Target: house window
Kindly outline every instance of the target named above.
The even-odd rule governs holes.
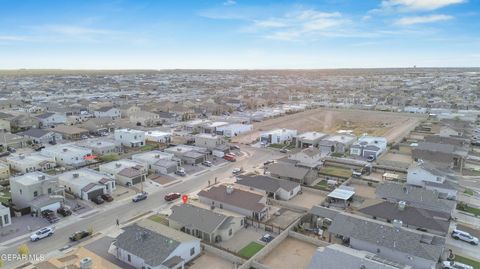
[[[229,236],[233,235],[232,234],[232,229],[230,229],[229,232]]]
[[[192,257],[195,253],[195,248],[191,248],[190,250],[190,254]]]
[[[4,215],[4,224],[9,224],[9,218],[8,214],[6,215]]]
[[[240,223],[242,227],[244,224],[243,219],[242,218]]]
[[[34,191],[33,196],[36,197],[38,196],[38,191]]]
[[[22,194],[22,189],[21,190],[20,188],[19,193]]]
[[[223,204],[220,204],[220,209],[223,209]]]
[[[131,262],[131,258],[130,254],[127,254],[127,258],[128,262]]]
[[[52,193],[52,189],[50,188],[48,188],[48,194],[51,194]]]

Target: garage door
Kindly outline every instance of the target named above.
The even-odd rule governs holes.
[[[55,213],[57,209],[61,207],[60,202],[56,202],[56,203],[51,204],[40,208],[40,212],[41,212],[48,209],[54,211]]]
[[[94,198],[98,196],[103,194],[103,189],[96,189],[98,190],[94,190],[88,193],[88,198],[89,200]]]
[[[133,178],[132,181],[133,184],[137,184],[141,182],[142,177],[141,176],[139,177]]]

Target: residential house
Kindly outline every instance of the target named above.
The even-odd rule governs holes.
[[[169,222],[169,227],[176,229],[196,237],[200,238],[205,241],[211,243],[216,243],[229,240],[231,238],[240,230],[244,227],[244,216],[216,208],[212,209],[206,208],[209,205],[196,204],[187,203],[189,204],[176,205],[171,208],[172,212],[168,218]]]
[[[93,153],[91,149],[70,144],[58,144],[60,145],[50,146],[42,149],[41,153],[46,156],[53,157],[56,163],[63,166],[69,166],[78,167],[86,164],[87,163],[85,158],[89,156]]]
[[[61,134],[50,131],[47,129],[41,129],[31,128],[19,134],[21,135],[37,144],[54,144],[57,142],[62,140],[63,138]]]
[[[458,169],[462,170],[466,159],[468,155],[468,151],[466,148],[460,147],[450,144],[437,143],[429,142],[420,142],[417,147],[412,150],[412,156],[415,161],[422,160],[431,162],[440,167],[447,168]]]
[[[31,212],[35,212],[39,213],[47,209],[55,211],[60,207],[64,199],[64,192],[63,188],[59,186],[59,182],[57,177],[46,174],[42,172],[35,171],[19,176],[10,178],[10,188],[13,205],[18,209],[30,208]]]
[[[206,133],[202,133],[204,134],[199,134],[195,135],[195,146],[205,148],[213,152],[212,153],[212,154],[220,158],[224,156],[224,154],[229,152],[230,148],[223,136],[220,136],[213,133],[214,134]]]
[[[249,124],[232,123],[225,125],[216,127],[216,134],[221,135],[228,137],[234,137],[243,133],[249,132],[253,130],[253,125]]]
[[[85,129],[74,126],[69,126],[62,124],[60,124],[48,129],[52,132],[59,134],[64,138],[62,139],[71,140],[78,140],[86,137],[89,133],[89,131]]]
[[[65,191],[70,193],[81,199],[86,200],[90,200],[98,196],[106,193],[111,194],[116,187],[115,180],[111,175],[94,170],[86,168],[76,170],[68,171],[58,175],[59,183],[60,185],[65,187]]]
[[[201,132],[203,133],[212,134],[216,134],[217,132],[217,128],[228,125],[230,123],[221,121],[216,121],[214,122],[208,122],[201,124]]]
[[[10,123],[11,127],[12,130],[16,131],[20,131],[27,130],[31,128],[36,128],[40,127],[40,122],[37,118],[32,116],[29,114],[20,114],[11,119]]]
[[[96,138],[92,139],[87,139],[76,142],[76,145],[87,148],[91,149],[94,154],[101,155],[116,153],[121,151],[121,148],[118,142],[112,139],[102,138]]]
[[[273,177],[279,178],[281,179],[285,179],[297,182],[301,184],[309,185],[313,183],[318,177],[318,172],[311,168],[296,165],[295,163],[287,162],[275,163],[269,165],[266,170],[266,173]]]
[[[206,160],[206,157],[208,153],[208,151],[206,148],[186,145],[176,145],[178,146],[168,148],[164,150],[164,152],[173,154],[176,157],[182,161],[182,163],[189,164],[199,164]]]
[[[0,180],[4,180],[9,178],[10,176],[10,167],[7,163],[1,162],[0,163]]]
[[[177,114],[168,112],[160,111],[161,112],[157,112],[161,124],[167,124],[167,125],[175,123],[179,121],[180,119],[180,118]]]
[[[148,170],[147,166],[144,164],[133,160],[125,159],[120,160],[102,164],[98,167],[100,172],[107,173],[111,175],[115,178],[118,183],[124,186],[129,186],[145,181]]]
[[[350,154],[355,156],[359,156],[365,158],[371,158],[375,159],[379,157],[382,153],[386,151],[387,147],[387,142],[386,138],[382,137],[376,137],[368,136],[366,134],[359,138],[357,142],[353,144],[350,148]]]
[[[407,178],[407,184],[411,185],[425,188],[428,190],[433,190],[439,192],[439,196],[443,198],[456,199],[458,192],[454,186],[447,181],[444,173],[440,171],[434,166],[430,163],[425,161],[421,161],[419,162],[412,163],[408,169]]]
[[[186,264],[201,254],[200,239],[174,229],[154,221],[148,219],[144,219],[122,229],[123,231],[112,245],[117,258],[118,259],[138,269],[144,268],[151,269],[184,269]]]
[[[82,269],[86,268],[91,269],[122,269],[122,267],[116,265],[104,257],[100,256],[84,247],[77,247],[79,248],[72,249],[60,257],[51,258],[45,261],[42,261],[33,265],[29,265],[23,269],[66,269],[64,268],[73,269]]]
[[[141,147],[145,145],[145,132],[143,131],[131,129],[118,129],[114,131],[114,139],[119,142],[120,142],[122,146],[129,147]]]
[[[318,146],[322,151],[323,152],[340,153],[342,154],[348,151],[350,147],[357,139],[356,137],[352,135],[341,134],[338,134],[334,135],[328,136],[320,141]]]
[[[151,130],[153,131],[146,131],[145,134],[146,141],[151,142],[159,143],[164,144],[169,144],[171,141],[171,133],[169,132],[164,132],[156,130]]]
[[[40,127],[47,128],[54,126],[58,124],[64,124],[66,121],[66,115],[63,113],[48,112],[35,116],[39,121]]]
[[[129,116],[129,121],[133,123],[137,126],[156,126],[161,124],[161,122],[160,118],[158,114],[146,111],[142,111],[138,112],[132,113]]]
[[[177,170],[179,161],[173,159],[175,156],[171,153],[169,153],[157,150],[153,150],[155,151],[144,152],[132,155],[132,160],[143,164],[152,172],[158,174],[168,174],[173,173]]]
[[[141,108],[139,106],[135,105],[124,105],[126,106],[122,106],[121,109],[120,108],[122,118],[129,118],[130,115],[134,113],[137,113],[141,111]]]
[[[11,221],[10,208],[7,207],[2,204],[0,204],[0,228],[2,228],[11,225]]]
[[[0,146],[4,148],[5,149],[9,147],[14,148],[22,148],[28,145],[27,144],[28,139],[20,135],[10,133],[6,132],[0,132]]]
[[[108,106],[106,107],[102,107],[94,111],[94,116],[97,118],[107,118],[114,119],[119,118],[121,117],[121,113],[119,109],[112,107],[108,107]]]
[[[301,151],[291,155],[287,158],[290,160],[296,161],[297,162],[296,166],[301,166],[309,168],[316,168],[322,165],[323,163],[322,159],[326,156],[322,153],[320,149],[312,147],[307,148]]]
[[[287,201],[291,199],[297,195],[301,190],[300,184],[292,181],[280,179],[273,178],[265,176],[238,176],[236,182],[237,186],[241,186],[245,187],[250,190],[257,192],[264,193],[268,197],[270,197],[274,199]]]
[[[33,153],[27,154],[13,154],[7,157],[6,160],[11,169],[21,173],[26,173],[36,171],[47,171],[52,169],[56,167],[56,162],[54,157],[50,157],[37,152]]]
[[[205,189],[199,192],[198,195],[200,202],[212,207],[217,207],[238,213],[256,220],[262,220],[268,217],[268,207],[266,203],[266,196],[259,193],[244,190],[228,185],[220,185],[218,186],[214,186],[208,189]]]
[[[275,129],[270,131],[261,133],[260,138],[260,142],[265,145],[272,144],[286,144],[292,142],[297,135],[297,130],[285,129]]]
[[[7,132],[11,132],[11,121],[14,117],[13,115],[1,112],[0,113],[0,131]]]
[[[328,136],[327,134],[318,132],[306,132],[301,134],[296,137],[296,147],[299,148],[317,147],[317,149],[320,142],[320,141]]]

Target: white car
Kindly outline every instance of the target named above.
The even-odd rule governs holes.
[[[479,240],[478,238],[471,235],[467,232],[455,229],[455,230],[452,231],[451,236],[456,240],[461,240],[469,243],[473,245],[477,245],[479,244]]]
[[[45,227],[33,233],[30,237],[31,241],[37,241],[44,238],[48,237],[54,234],[54,228],[52,227]]]
[[[442,264],[442,268],[447,269],[475,269],[472,266],[468,265],[458,262],[452,261],[454,262],[448,261],[444,261]]]
[[[233,174],[236,175],[241,173],[242,171],[242,169],[240,168],[234,168],[232,171]]]

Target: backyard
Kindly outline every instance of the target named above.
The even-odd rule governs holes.
[[[250,243],[239,251],[238,254],[243,257],[247,259],[251,258],[253,256],[264,247],[264,245],[254,242],[252,242]]]
[[[320,169],[319,173],[324,175],[342,178],[347,178],[347,179],[351,177],[352,173],[351,169],[344,168],[331,166],[325,166]]]
[[[0,192],[0,203],[8,204],[11,198],[11,194],[9,190],[3,190],[1,191]]]

